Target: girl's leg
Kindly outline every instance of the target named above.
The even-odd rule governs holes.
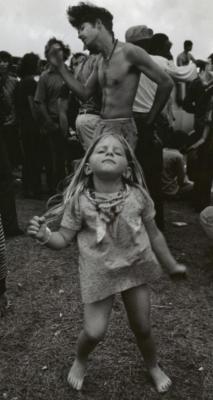
[[[127,313],[129,321],[130,326],[135,335],[137,342],[139,348],[142,354],[148,370],[153,380],[155,385],[158,392],[162,393],[167,391],[171,385],[171,381],[168,377],[160,368],[157,362],[156,350],[154,341],[152,336],[150,322],[150,298],[149,291],[146,285],[142,285],[137,287],[132,288],[122,293],[122,296]]]
[[[84,304],[84,325],[83,329],[80,334],[77,343],[77,347],[76,358],[72,366],[68,375],[68,381],[72,386],[74,388],[78,390],[82,388],[86,367],[89,354],[91,353],[96,346],[103,338],[106,332],[110,315],[111,313],[113,302],[113,295],[103,300],[89,304]]]

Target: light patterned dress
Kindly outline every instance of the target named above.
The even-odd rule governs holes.
[[[158,279],[162,271],[151,248],[149,238],[145,228],[144,221],[154,218],[155,214],[153,203],[146,191],[131,186],[128,191],[128,195],[125,198],[120,211],[114,217],[110,222],[103,223],[103,221],[100,217],[100,211],[90,199],[87,195],[86,191],[80,195],[79,202],[79,209],[72,212],[71,203],[67,203],[64,214],[62,219],[61,226],[76,231],[79,250],[79,264],[80,280],[82,299],[84,303],[92,303],[103,299],[112,295],[143,284],[150,283]],[[104,196],[111,201],[112,194],[105,194]]]

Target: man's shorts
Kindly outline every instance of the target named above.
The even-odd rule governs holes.
[[[95,138],[96,136],[96,130],[100,124],[101,118],[99,115],[90,114],[84,113],[86,114],[80,114],[77,116],[76,123],[76,132],[83,147],[85,151],[86,151]]]

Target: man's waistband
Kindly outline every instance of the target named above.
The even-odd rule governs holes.
[[[79,115],[88,114],[96,115],[100,115],[100,112],[95,110],[85,109],[79,111]]]
[[[119,118],[112,118],[108,119],[108,118],[101,117],[101,119],[105,122],[123,122],[134,121],[134,118],[133,117]]]

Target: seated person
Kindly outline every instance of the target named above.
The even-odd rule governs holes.
[[[213,239],[213,206],[207,206],[200,214],[200,222],[202,227],[207,235],[209,239]]]
[[[171,199],[186,198],[193,188],[193,182],[189,180],[186,173],[185,160],[183,155],[180,150],[184,148],[187,142],[187,134],[184,132],[179,131],[171,133],[170,139],[167,143],[167,147],[163,148],[163,160],[162,183],[162,190],[164,197]]]

